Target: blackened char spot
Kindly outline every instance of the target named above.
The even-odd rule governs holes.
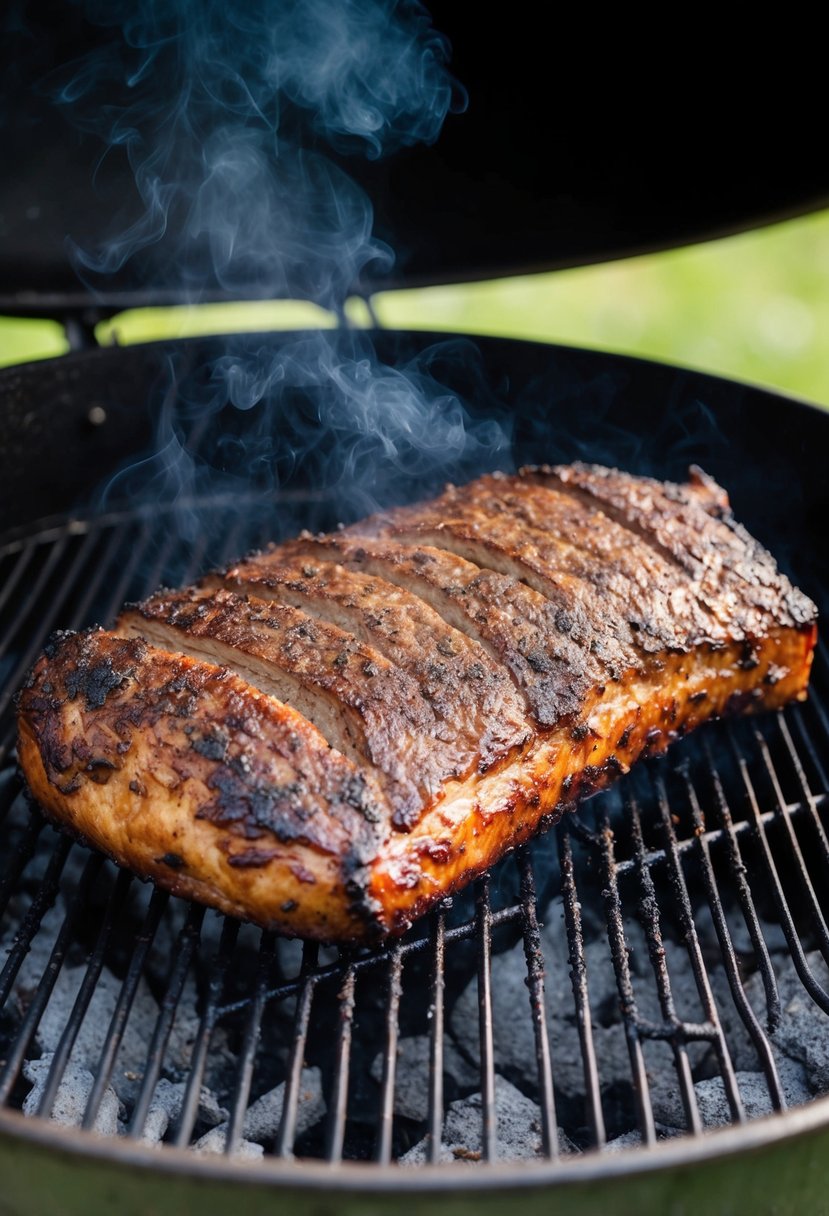
[[[133,673],[133,669],[115,672],[110,658],[102,658],[96,662],[87,663],[82,660],[75,668],[67,672],[65,678],[65,686],[69,700],[76,700],[80,695],[84,698],[87,708],[91,710],[101,708],[112,690],[122,686]]]
[[[273,849],[250,847],[228,857],[228,864],[234,868],[258,868],[266,865],[278,855],[278,851]]]
[[[53,659],[60,649],[64,641],[70,637],[74,636],[73,631],[63,630],[57,630],[50,634],[45,643],[43,648],[46,658]]]
[[[208,734],[191,737],[191,745],[196,752],[207,759],[214,761],[223,761],[226,755],[229,741],[228,736],[220,728],[215,728]]]
[[[83,780],[80,774],[77,772],[73,778],[66,782],[55,782],[55,788],[61,793],[67,795],[77,792],[83,784]]]
[[[344,889],[349,905],[349,911],[357,917],[367,928],[369,937],[373,938],[380,935],[376,917],[378,906],[369,893],[371,876],[358,849],[351,848],[344,856],[342,868],[344,883]]]
[[[261,782],[257,783],[223,765],[209,778],[207,786],[217,794],[213,802],[199,811],[199,817],[221,825],[232,825],[245,829],[249,827],[264,828],[272,832],[278,840],[285,843],[302,838],[309,813],[300,796],[300,787],[295,781],[279,785]]]
[[[157,863],[164,865],[174,870],[179,870],[185,865],[184,860],[179,854],[172,852],[168,852],[156,859]]]
[[[620,750],[626,749],[630,741],[630,738],[633,731],[633,724],[629,723],[624,729],[618,741],[617,746]]]
[[[106,757],[92,757],[85,766],[85,771],[93,782],[100,785],[106,785],[108,782],[112,773],[118,766]]]
[[[752,670],[758,666],[760,661],[757,654],[755,647],[751,640],[745,639],[742,645],[741,656],[737,665],[744,671]]]
[[[555,617],[555,623],[558,630],[564,634],[568,634],[572,631],[574,622],[572,618],[565,609],[562,608],[557,610]]]
[[[181,675],[166,682],[159,692],[159,702],[163,708],[163,712],[172,714],[177,717],[194,717],[197,700],[197,695],[185,676]]]
[[[551,670],[551,664],[546,654],[540,648],[535,648],[527,653],[526,658],[528,663],[532,670],[539,674],[545,674]]]
[[[357,810],[367,823],[374,824],[381,822],[382,816],[380,810],[372,800],[364,776],[360,773],[356,773],[344,782],[342,789],[342,801],[347,805]]]

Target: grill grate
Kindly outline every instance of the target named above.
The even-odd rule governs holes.
[[[815,1059],[808,1035],[824,1035],[829,1004],[827,784],[829,666],[819,655],[810,703],[753,721],[715,724],[675,748],[668,760],[648,762],[415,927],[403,940],[368,953],[289,943],[151,889],[49,828],[27,805],[14,767],[12,695],[52,628],[110,619],[122,602],[165,582],[179,582],[265,538],[267,520],[222,531],[223,503],[198,504],[209,545],[180,546],[148,511],[60,522],[0,549],[0,801],[5,860],[0,886],[4,954],[0,974],[0,1105],[148,1140],[217,1149],[326,1160],[496,1160],[522,1151],[554,1161],[591,1148],[649,1145],[667,1135],[698,1135],[717,1121],[737,1123],[829,1087],[829,1064]],[[80,1095],[68,1115],[66,1092],[71,1081]]]

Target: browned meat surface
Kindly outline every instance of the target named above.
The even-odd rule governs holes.
[[[228,670],[155,650],[141,641],[96,631],[53,638],[21,696],[19,757],[34,795],[62,824],[116,859],[181,895],[195,897],[234,914],[287,925],[310,897],[321,936],[363,935],[372,922],[363,867],[375,858],[389,813],[375,797],[364,771],[333,749],[301,714],[250,687]]]
[[[537,727],[552,727],[561,717],[577,712],[588,689],[600,681],[605,670],[593,653],[571,637],[572,617],[554,603],[514,577],[478,566],[443,549],[340,533],[300,539],[239,564],[229,572],[231,584],[254,564],[261,573],[279,558],[305,560],[307,570],[319,571],[324,563],[339,563],[348,570],[365,571],[401,587],[430,604],[443,619],[484,646],[494,662],[502,664],[526,700],[528,714]]]
[[[521,720],[511,728],[504,712],[509,697],[490,697],[483,663],[470,659],[451,684],[440,673],[440,664],[433,659],[429,672],[421,670],[422,647],[405,671],[348,633],[288,605],[207,589],[160,594],[122,616],[119,628],[167,650],[230,667],[261,690],[294,706],[313,722],[332,745],[357,762],[364,761],[388,797],[396,826],[412,827],[449,782],[465,778],[474,770],[482,771],[527,740],[529,731]],[[438,712],[443,684],[455,689],[455,696]]]
[[[814,605],[779,574],[774,560],[731,515],[727,497],[718,485],[698,470],[692,470],[690,482],[685,486],[634,477],[601,466],[577,465],[526,471],[525,475],[543,483],[551,481],[583,496],[589,511],[620,520],[627,536],[640,537],[652,550],[662,552],[689,580],[695,596],[717,617],[724,635],[731,636],[737,630],[748,636],[765,628],[770,612],[781,625],[797,626],[814,619]]]
[[[814,606],[778,572],[773,561],[732,518],[723,491],[698,471],[682,487],[588,465],[483,477],[427,503],[386,513],[332,535],[300,538],[251,557],[194,589],[157,595],[123,614],[116,632],[60,636],[40,660],[20,698],[20,760],[34,792],[51,816],[163,885],[288,932],[342,941],[402,930],[420,913],[560,815],[572,802],[707,719],[728,712],[772,708],[805,696],[816,631]]]
[[[525,719],[522,699],[518,696],[507,673],[481,646],[454,628],[419,597],[382,579],[332,566],[319,570],[305,563],[283,564],[271,554],[264,558],[251,557],[227,571],[225,584],[252,597],[279,600],[336,626],[366,645],[374,648],[414,679],[437,722],[435,737],[455,751],[460,772],[469,765],[459,755],[474,756],[481,772],[527,741],[531,729]]]

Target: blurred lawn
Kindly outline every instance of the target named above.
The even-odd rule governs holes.
[[[829,336],[829,210],[812,216],[703,245],[576,270],[479,283],[383,293],[373,299],[377,315],[384,326],[492,334],[561,342],[645,356],[771,386],[829,406],[829,361],[825,353]],[[276,302],[128,312],[99,327],[99,341],[127,343],[190,334],[333,324],[331,316],[306,303]],[[53,323],[0,318],[0,365],[59,354],[66,349],[61,329]],[[355,300],[349,314],[356,324],[367,324],[367,311]]]

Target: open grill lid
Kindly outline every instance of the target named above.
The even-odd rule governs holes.
[[[449,115],[437,143],[402,150],[380,160],[330,154],[373,200],[375,234],[396,250],[393,268],[369,267],[359,290],[486,277],[589,263],[715,236],[820,207],[829,201],[829,165],[822,156],[805,156],[790,132],[802,123],[809,99],[768,89],[764,66],[752,57],[734,58],[710,43],[710,32],[683,31],[683,40],[658,57],[629,30],[596,29],[592,12],[539,15],[531,5],[513,5],[497,19],[470,19],[467,8],[437,0],[429,5],[435,26],[452,45],[452,71],[470,95],[466,112]],[[88,24],[77,5],[22,0],[9,8],[9,27],[0,44],[0,121],[4,166],[0,179],[0,308],[6,312],[60,315],[92,298],[74,268],[66,237],[86,249],[135,220],[143,209],[123,147],[103,157],[100,138],[81,134],[45,94],[43,76],[115,33]],[[171,250],[177,235],[174,217],[165,236],[128,260],[124,268],[95,285],[95,303],[102,309],[185,298],[186,285],[170,274]],[[279,286],[199,278],[199,299],[314,294],[300,273]]]

